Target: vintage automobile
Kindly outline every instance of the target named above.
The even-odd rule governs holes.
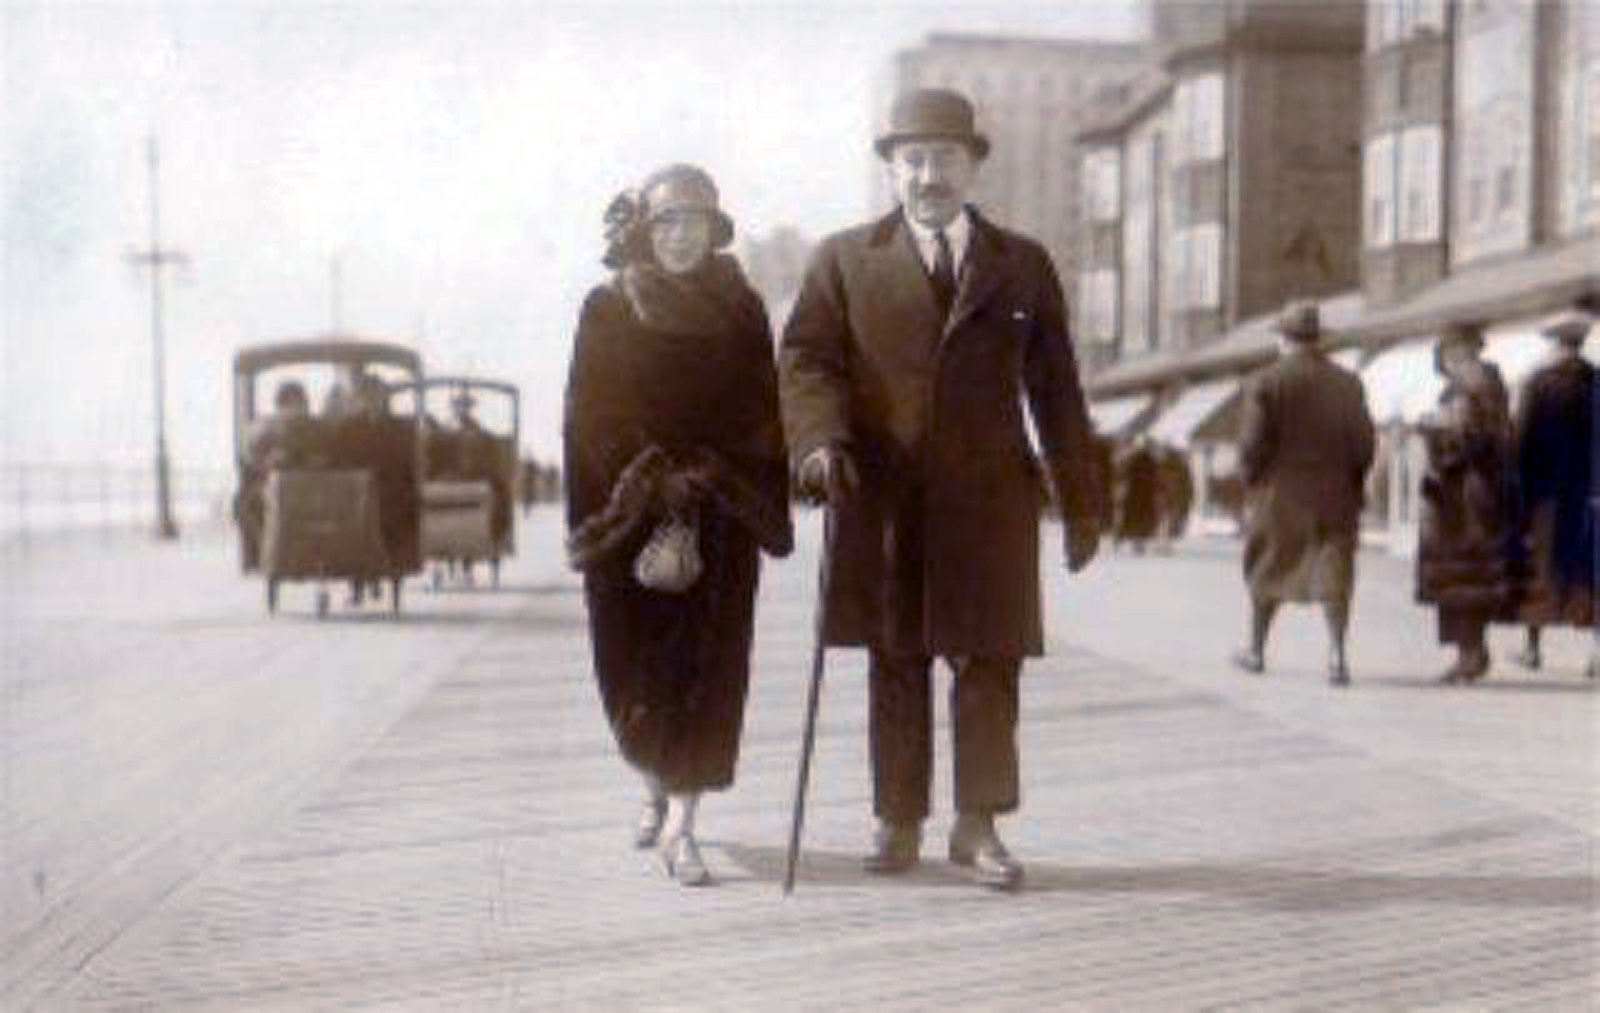
[[[425,468],[422,488],[421,555],[431,565],[433,587],[441,588],[448,572],[470,584],[476,562],[488,562],[492,583],[498,586],[500,561],[515,552],[513,499],[519,484],[520,393],[513,383],[474,377],[443,374],[394,387],[394,397],[419,396],[425,416]]]
[[[260,344],[240,350],[234,361],[235,448],[240,487],[235,502],[243,569],[263,573],[268,611],[276,611],[283,582],[314,581],[317,616],[329,613],[329,582],[349,581],[352,602],[360,603],[387,579],[393,612],[400,611],[402,578],[420,571],[420,508],[424,446],[421,395],[413,397],[409,413],[398,409],[390,387],[401,385],[416,391],[423,372],[420,357],[408,347],[386,341],[341,336]],[[274,412],[259,411],[258,389],[271,377],[278,378]],[[309,383],[320,376],[326,389],[320,413],[310,411]]]

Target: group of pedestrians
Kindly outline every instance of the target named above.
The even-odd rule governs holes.
[[[995,821],[1019,807],[1018,681],[1024,659],[1044,652],[1039,573],[1042,490],[1047,482],[1063,521],[1065,566],[1076,573],[1096,556],[1103,530],[1114,524],[1111,479],[1085,407],[1059,279],[1038,242],[991,222],[967,201],[989,146],[965,97],[946,89],[918,89],[899,96],[876,146],[899,204],[891,214],[827,237],[815,252],[776,347],[763,303],[727,252],[734,229],[708,173],[681,163],[661,169],[611,203],[603,220],[611,279],[591,290],[580,312],[565,401],[564,454],[569,559],[582,573],[595,670],[606,715],[623,757],[640,773],[644,799],[632,835],[679,884],[702,885],[712,878],[695,840],[700,796],[733,784],[747,691],[760,554],[783,558],[792,550],[791,492],[828,505],[819,623],[821,645],[867,648],[869,750],[877,829],[862,863],[869,874],[900,874],[920,863],[933,775],[932,663],[949,665],[954,814],[945,853],[981,887],[1016,890],[1024,869],[1001,840]],[[1343,653],[1363,478],[1372,458],[1373,432],[1357,380],[1321,354],[1314,306],[1284,318],[1284,357],[1250,383],[1240,455],[1253,498],[1246,559],[1253,600],[1252,643],[1237,660],[1259,672],[1273,615],[1280,601],[1322,600],[1329,616],[1334,681],[1349,681]]]
[[[1485,676],[1491,664],[1484,633],[1495,622],[1522,624],[1528,631],[1522,662],[1534,668],[1540,663],[1540,631],[1547,626],[1595,627],[1596,522],[1600,501],[1594,498],[1596,439],[1596,371],[1580,354],[1590,324],[1575,313],[1551,324],[1544,332],[1552,347],[1545,364],[1531,374],[1513,400],[1497,368],[1481,356],[1485,343],[1482,326],[1468,322],[1448,328],[1436,345],[1435,363],[1446,383],[1439,405],[1423,421],[1427,458],[1418,553],[1418,598],[1437,608],[1439,640],[1456,648],[1456,658],[1440,678],[1446,683],[1473,682]],[[1590,658],[1591,676],[1600,659]]]
[[[1440,678],[1447,684],[1480,680],[1491,667],[1485,632],[1492,623],[1519,624],[1528,630],[1523,664],[1539,666],[1541,629],[1551,626],[1596,628],[1596,527],[1600,509],[1595,483],[1598,377],[1580,353],[1590,326],[1583,314],[1573,312],[1544,328],[1550,353],[1513,398],[1497,368],[1482,357],[1485,341],[1482,324],[1466,322],[1448,326],[1434,344],[1434,366],[1444,382],[1438,405],[1420,421],[1426,455],[1416,575],[1416,598],[1436,609],[1439,641],[1455,648],[1456,656]],[[1374,455],[1375,433],[1358,378],[1323,354],[1316,305],[1293,305],[1279,322],[1282,356],[1245,384],[1238,455],[1246,494],[1244,567],[1252,614],[1248,644],[1232,656],[1235,665],[1251,673],[1263,673],[1268,634],[1281,603],[1319,602],[1329,627],[1329,681],[1344,687],[1351,681],[1345,652],[1365,479]],[[1590,657],[1589,674],[1599,675],[1600,658]]]

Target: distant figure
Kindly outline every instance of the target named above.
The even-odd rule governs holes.
[[[1491,619],[1506,605],[1512,591],[1511,552],[1514,522],[1510,480],[1510,423],[1507,391],[1497,368],[1480,357],[1484,342],[1481,325],[1466,322],[1448,327],[1435,348],[1435,366],[1446,382],[1438,407],[1422,421],[1428,466],[1421,485],[1423,501],[1417,560],[1417,600],[1437,606],[1439,641],[1457,646],[1457,658],[1441,678],[1442,683],[1470,682],[1481,678],[1491,666],[1484,633]]]
[[[1148,541],[1158,534],[1161,523],[1158,462],[1150,441],[1146,436],[1136,438],[1117,464],[1116,510],[1117,524],[1115,531],[1115,543],[1129,543],[1136,554],[1142,554]]]
[[[245,456],[252,466],[264,471],[270,467],[280,465],[293,449],[292,444],[298,436],[304,421],[310,417],[309,403],[304,386],[298,380],[285,380],[277,387],[274,397],[274,412],[256,419],[246,440]]]
[[[519,462],[517,472],[518,497],[524,516],[531,512],[532,507],[540,500],[540,467],[533,457],[522,457]]]
[[[1540,660],[1540,628],[1553,625],[1592,628],[1595,624],[1596,518],[1595,425],[1598,374],[1580,353],[1591,324],[1585,317],[1573,313],[1543,330],[1555,347],[1555,359],[1529,376],[1522,389],[1516,426],[1518,475],[1524,506],[1524,538],[1531,573],[1521,602],[1520,617],[1528,626],[1528,650],[1524,663],[1536,668]],[[1588,667],[1591,678],[1600,674],[1600,657],[1591,656]]]
[[[1179,448],[1160,444],[1156,449],[1158,488],[1158,501],[1160,509],[1160,543],[1162,551],[1170,553],[1173,542],[1181,538],[1186,531],[1194,500],[1195,488],[1187,457]]]
[[[453,473],[460,480],[488,482],[491,490],[491,537],[497,546],[505,544],[511,525],[511,490],[500,466],[498,442],[475,417],[476,400],[468,390],[462,388],[451,402],[454,415],[454,431],[450,435],[454,450]],[[459,560],[469,584],[472,579],[473,559]]]
[[[268,473],[274,468],[300,463],[310,453],[310,442],[305,423],[310,417],[308,399],[303,385],[298,380],[285,380],[277,387],[274,398],[274,411],[255,420],[245,438],[240,466],[240,488],[235,500],[235,517],[240,528],[242,565],[247,571],[259,565],[261,542],[265,524],[264,487]]]
[[[1251,601],[1250,643],[1232,657],[1237,666],[1254,674],[1264,671],[1265,647],[1276,610],[1282,602],[1321,602],[1330,637],[1329,679],[1337,687],[1350,684],[1345,648],[1365,478],[1374,454],[1375,430],[1358,377],[1327,359],[1320,346],[1322,331],[1315,302],[1292,304],[1276,324],[1280,337],[1280,358],[1247,381],[1243,397],[1239,457],[1246,490],[1246,540],[1243,563]]]

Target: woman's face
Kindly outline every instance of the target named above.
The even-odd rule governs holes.
[[[1444,348],[1441,353],[1440,362],[1441,370],[1447,378],[1458,379],[1463,371],[1477,359],[1476,351],[1469,346],[1458,344],[1452,344]]]
[[[650,237],[654,256],[659,265],[668,272],[676,274],[688,273],[698,267],[712,251],[712,221],[708,214],[691,210],[675,210],[664,213],[651,222]]]

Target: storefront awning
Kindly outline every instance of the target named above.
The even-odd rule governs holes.
[[[1193,385],[1187,389],[1157,418],[1148,431],[1148,435],[1157,442],[1181,447],[1196,442],[1206,442],[1202,429],[1219,417],[1236,401],[1241,388],[1239,381],[1230,378]]]
[[[1149,395],[1133,395],[1091,403],[1088,408],[1095,429],[1101,436],[1115,438],[1125,437],[1152,405],[1153,397]]]
[[[1579,298],[1600,296],[1600,239],[1583,239],[1489,262],[1465,266],[1413,297],[1394,306],[1370,312],[1349,329],[1356,338],[1366,343],[1433,334],[1450,322],[1475,319],[1498,321],[1524,319],[1570,307]]]
[[[1278,335],[1274,326],[1280,313],[1276,311],[1244,320],[1214,340],[1195,347],[1165,349],[1108,366],[1088,380],[1091,391],[1106,396],[1121,395],[1179,379],[1210,380],[1255,369],[1272,361],[1278,355]],[[1361,317],[1366,303],[1361,292],[1348,292],[1319,301],[1322,324],[1329,334],[1324,343],[1333,348],[1346,343],[1345,329]]]

